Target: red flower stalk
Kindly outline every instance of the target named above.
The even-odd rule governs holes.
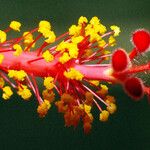
[[[138,100],[142,98],[144,94],[150,95],[150,87],[146,86],[142,80],[135,75],[138,73],[148,71],[150,70],[150,62],[145,63],[147,64],[135,65],[133,62],[136,57],[148,50],[150,43],[150,33],[143,29],[135,31],[132,36],[132,40],[134,44],[134,47],[130,54],[121,48],[116,49],[113,53],[107,50],[110,46],[114,46],[116,43],[115,37],[119,35],[120,28],[114,25],[110,27],[112,31],[107,31],[106,27],[102,24],[98,18],[94,17],[88,22],[87,18],[82,16],[78,21],[78,25],[72,25],[69,29],[69,31],[57,37],[51,29],[50,23],[46,21],[41,21],[38,27],[30,31],[24,33],[23,36],[9,40],[6,40],[6,32],[10,32],[12,30],[20,31],[21,24],[19,22],[13,21],[7,29],[3,31],[0,30],[0,60],[1,62],[0,67],[1,71],[0,86],[3,91],[2,97],[6,100],[9,99],[12,94],[11,88],[9,86],[5,86],[4,80],[8,84],[17,90],[17,94],[21,96],[23,99],[27,100],[32,96],[31,91],[33,91],[39,103],[37,110],[40,117],[44,117],[47,113],[54,100],[55,94],[53,91],[54,88],[60,96],[60,100],[55,102],[56,106],[58,107],[58,111],[64,114],[65,124],[67,126],[77,126],[79,121],[82,120],[85,133],[90,131],[93,118],[91,111],[92,106],[95,104],[100,111],[100,115],[99,119],[102,121],[107,121],[110,114],[112,114],[117,110],[114,97],[109,95],[108,94],[108,88],[105,84],[100,84],[99,81],[110,82],[123,85],[125,92],[134,99]],[[43,78],[45,90],[42,93],[42,98],[37,84],[36,77]],[[35,45],[42,37],[46,38],[42,45],[35,48]],[[39,32],[37,36],[33,38],[35,32]],[[50,45],[54,42],[53,46]],[[111,61],[108,63],[109,58]],[[55,44],[56,40],[58,44]]]

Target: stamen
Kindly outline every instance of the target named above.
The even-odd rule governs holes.
[[[99,100],[107,106],[110,106],[102,99],[94,92],[86,86],[82,84],[84,88],[88,90],[90,92]]]

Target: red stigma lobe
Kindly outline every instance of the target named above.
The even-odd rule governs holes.
[[[129,59],[127,53],[126,54],[125,50],[121,49],[117,49],[113,54],[112,59],[112,66],[114,70],[114,71],[118,72],[122,71],[126,69],[129,63]]]

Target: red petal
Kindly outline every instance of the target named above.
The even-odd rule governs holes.
[[[112,59],[112,66],[114,70],[114,71],[118,72],[122,71],[126,69],[129,63],[129,58],[125,50],[121,49],[117,49],[113,54]]]

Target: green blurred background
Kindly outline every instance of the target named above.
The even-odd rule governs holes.
[[[110,93],[116,96],[118,107],[117,113],[111,117],[107,123],[102,123],[98,121],[98,112],[95,110],[95,118],[97,117],[94,122],[92,132],[88,135],[84,135],[81,124],[75,131],[73,128],[65,128],[62,115],[57,113],[57,110],[53,107],[45,119],[39,119],[36,113],[36,108],[37,106],[36,99],[32,98],[30,102],[25,102],[15,95],[8,102],[0,101],[0,149],[3,150],[14,149],[18,150],[23,149],[40,149],[44,150],[53,149],[63,149],[78,150],[82,149],[91,150],[101,149],[106,150],[133,150],[135,149],[150,150],[150,108],[145,97],[139,102],[135,102],[126,95],[120,86],[110,86]],[[76,23],[78,18],[82,15],[90,18],[97,15],[108,28],[111,24],[116,24],[121,27],[122,31],[119,39],[118,37],[118,45],[128,50],[132,48],[130,41],[131,32],[139,28],[145,28],[150,30],[150,1],[148,0],[80,0],[11,0],[0,0],[0,28],[5,28],[11,20],[17,20],[21,21],[25,29],[31,29],[37,25],[39,21],[45,19],[50,20],[54,30],[58,34],[63,33],[72,24]]]

